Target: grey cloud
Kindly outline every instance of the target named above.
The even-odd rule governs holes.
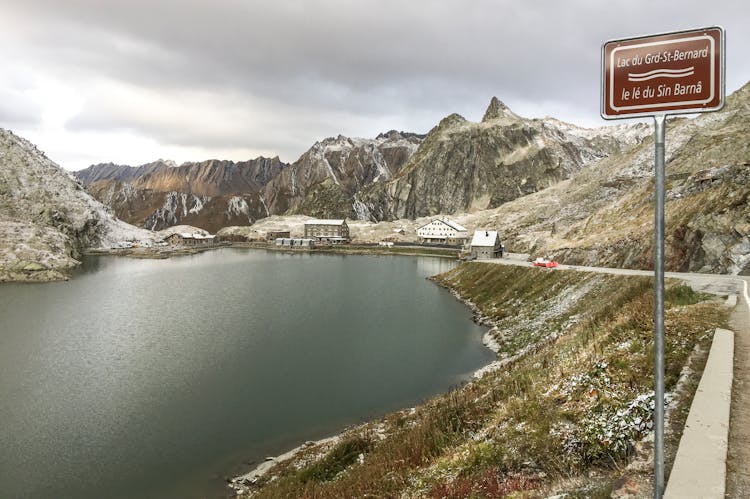
[[[128,126],[170,142],[199,141],[236,145],[241,141],[267,141],[253,146],[288,143],[288,138],[273,139],[286,133],[318,137],[327,130],[361,130],[365,122],[379,123],[386,116],[398,116],[421,132],[433,125],[422,121],[427,116],[440,117],[452,112],[480,117],[491,95],[496,95],[513,108],[514,102],[555,101],[579,114],[565,119],[598,117],[599,69],[600,46],[605,39],[719,23],[727,27],[731,66],[727,73],[731,84],[738,86],[750,77],[750,61],[738,54],[750,44],[750,16],[745,1],[712,2],[713,19],[706,15],[704,1],[674,2],[598,2],[581,0],[565,2],[429,1],[236,1],[210,2],[193,0],[106,2],[82,0],[72,3],[53,0],[28,0],[8,8],[18,17],[26,20],[21,51],[41,65],[74,82],[103,77],[165,93],[186,91],[253,96],[264,100],[269,108],[280,107],[286,115],[273,117],[278,129],[249,137],[242,131],[219,138],[198,127],[176,132],[163,124],[149,126],[147,109],[139,119],[90,107],[69,126],[106,128]],[[322,128],[303,131],[298,122]],[[325,123],[334,118],[348,119],[352,122]]]
[[[23,127],[36,125],[41,122],[41,115],[42,111],[38,104],[21,92],[16,90],[0,87],[0,126],[5,126],[13,128],[18,127]]]

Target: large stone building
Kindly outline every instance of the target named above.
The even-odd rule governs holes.
[[[487,259],[501,257],[503,256],[503,247],[496,231],[491,231],[483,229],[477,229],[474,234],[471,243],[471,257],[477,259]]]
[[[314,239],[321,242],[338,243],[344,243],[349,241],[349,228],[345,220],[317,219],[309,220],[304,223],[304,237]]]
[[[468,233],[467,229],[456,222],[445,218],[447,219],[436,219],[424,225],[417,228],[417,235],[420,243],[459,245],[465,244],[468,238]]]
[[[173,233],[166,238],[166,240],[169,244],[183,246],[200,246],[214,244],[216,236],[212,235],[197,233]]]

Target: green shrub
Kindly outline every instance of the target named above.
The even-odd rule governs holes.
[[[708,299],[709,295],[695,291],[690,287],[686,285],[680,285],[676,286],[673,286],[665,290],[665,304],[673,306],[682,306],[695,304]]]

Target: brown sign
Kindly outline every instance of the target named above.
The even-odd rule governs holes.
[[[724,31],[719,26],[688,31],[609,41],[602,46],[602,95],[601,116],[606,119],[612,119],[661,114],[672,114],[714,111],[722,108],[724,101]]]

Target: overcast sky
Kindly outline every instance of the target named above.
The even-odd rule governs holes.
[[[586,126],[607,125],[599,116],[600,44],[609,39],[721,24],[727,31],[727,93],[750,81],[750,5],[747,0],[660,1],[646,0],[617,1],[349,0],[198,1],[194,0],[0,0],[0,124],[37,144],[52,159],[67,169],[80,169],[93,163],[110,162],[135,165],[161,158],[182,161],[216,158],[240,160],[266,155],[292,162],[316,141],[334,135],[373,137],[389,128],[424,133],[453,111],[471,120],[480,120],[491,97],[496,95],[518,114],[529,117],[552,116]]]

